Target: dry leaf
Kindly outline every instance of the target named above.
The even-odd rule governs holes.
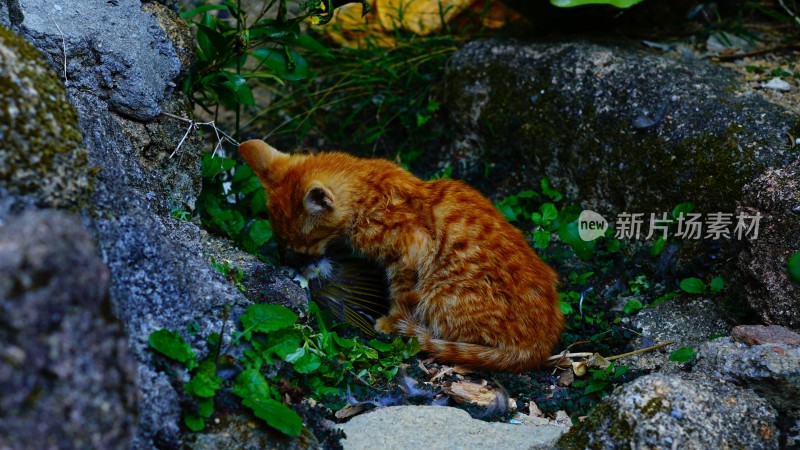
[[[559,374],[557,382],[558,385],[564,387],[572,385],[574,381],[576,375],[573,371],[569,370],[564,370]]]
[[[496,404],[498,399],[507,399],[509,409],[516,409],[516,400],[507,397],[500,389],[486,385],[486,381],[482,379],[482,383],[477,383],[466,381],[454,382],[447,386],[443,387],[443,392],[451,396],[453,400],[459,403],[474,403],[480,406],[487,407]]]
[[[362,413],[366,409],[366,405],[362,404],[353,405],[347,404],[341,409],[335,412],[334,416],[338,419],[345,419],[356,415]]]

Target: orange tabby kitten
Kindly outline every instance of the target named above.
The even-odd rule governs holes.
[[[274,234],[288,249],[301,255],[321,258],[329,242],[345,237],[354,249],[385,265],[390,288],[391,306],[388,314],[378,319],[375,328],[384,333],[394,332],[418,338],[422,349],[438,360],[472,368],[515,372],[535,368],[543,363],[558,340],[565,319],[559,309],[556,288],[557,276],[530,248],[520,232],[510,224],[485,197],[461,182],[449,180],[423,181],[387,160],[357,158],[343,153],[321,153],[313,155],[289,155],[278,151],[259,139],[242,143],[238,150],[257,175],[266,189]]]

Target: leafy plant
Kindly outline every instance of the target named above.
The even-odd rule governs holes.
[[[680,282],[680,288],[685,292],[691,294],[704,294],[708,291],[713,294],[716,294],[720,292],[724,289],[725,285],[724,279],[721,277],[716,277],[711,280],[708,286],[699,278],[692,277],[684,279]]]
[[[265,194],[260,182],[250,167],[231,158],[204,154],[202,161],[203,188],[198,199],[198,208],[202,222],[209,230],[218,232],[227,236],[249,253],[259,256],[263,261],[277,261],[277,248],[272,239],[272,230],[269,222],[265,217],[267,208]]]
[[[268,82],[281,84],[306,78],[309,72],[308,62],[297,50],[302,49],[325,56],[329,55],[325,47],[309,35],[301,32],[300,23],[309,17],[316,18],[318,23],[329,20],[332,6],[329,1],[310,0],[302,4],[300,14],[295,17],[289,17],[286,0],[271,0],[266,3],[259,14],[251,19],[240,3],[228,0],[220,4],[206,4],[182,13],[182,17],[196,29],[197,60],[181,88],[202,108],[216,116],[220,105],[236,112],[238,132],[240,106],[254,106],[255,102],[250,82]],[[273,11],[273,17],[267,17]]]
[[[266,109],[258,113],[250,125],[264,129],[263,133],[279,145],[289,148],[301,147],[310,142],[312,147],[328,146],[346,150],[355,154],[388,157],[408,168],[430,149],[440,148],[446,129],[437,118],[440,107],[437,88],[443,76],[446,59],[458,48],[458,40],[450,35],[414,36],[397,30],[393,37],[395,45],[390,49],[368,43],[360,48],[343,48],[331,50],[334,58],[321,60],[313,82],[270,90],[274,98]]]
[[[609,394],[615,385],[622,381],[624,376],[629,370],[628,366],[616,366],[613,362],[605,369],[592,369],[589,371],[591,375],[589,379],[576,382],[572,385],[578,388],[584,388],[583,395],[597,394],[602,398]]]
[[[177,333],[164,329],[153,332],[149,339],[151,348],[162,355],[183,365],[190,373],[191,379],[182,385],[193,406],[184,411],[184,423],[190,430],[201,431],[214,411],[214,400],[220,391],[230,391],[241,399],[243,405],[273,428],[289,436],[297,436],[302,430],[302,420],[295,410],[286,405],[278,388],[283,382],[302,390],[304,394],[318,401],[333,397],[335,402],[345,397],[345,392],[355,380],[372,384],[383,383],[394,377],[402,360],[420,352],[419,344],[414,338],[406,341],[398,337],[391,341],[373,339],[365,343],[357,337],[346,338],[331,329],[332,324],[312,302],[309,311],[318,329],[298,323],[298,315],[285,307],[266,304],[252,304],[239,319],[242,329],[236,333],[223,352],[221,335],[213,334],[208,340],[212,348],[217,348],[200,361],[186,341]],[[219,365],[219,361],[232,361],[226,350],[241,344],[243,356],[236,363],[228,362],[224,368]],[[277,368],[285,375],[280,379],[271,379],[265,376],[268,367],[271,373]],[[223,378],[222,374],[237,371],[236,377]]]
[[[230,262],[226,260],[218,263],[213,257],[211,261],[212,266],[218,271],[241,292],[245,292],[246,289],[242,282],[244,278],[244,272],[241,268],[232,266]]]
[[[552,187],[549,181],[545,176],[540,183],[540,193],[533,190],[526,190],[514,195],[508,196],[495,204],[498,209],[504,216],[508,220],[524,230],[532,226],[531,236],[534,248],[543,250],[549,247],[553,234],[557,235],[562,242],[568,245],[577,256],[583,259],[588,259],[595,253],[596,241],[583,241],[578,231],[578,218],[582,209],[576,205],[559,208],[555,204],[563,199],[563,195]]]

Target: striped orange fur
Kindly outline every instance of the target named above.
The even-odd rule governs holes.
[[[273,232],[283,245],[299,254],[321,257],[330,242],[345,237],[354,249],[385,265],[390,288],[391,306],[388,314],[376,321],[377,331],[418,337],[422,349],[438,360],[477,369],[517,372],[534,368],[543,363],[558,340],[565,321],[558,307],[557,276],[531,249],[520,231],[509,224],[487,198],[461,182],[449,180],[423,181],[387,160],[357,158],[347,154],[334,152],[311,155],[289,155],[276,150],[258,139],[241,144],[239,152],[258,176],[267,192]]]

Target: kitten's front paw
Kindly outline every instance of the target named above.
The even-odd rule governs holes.
[[[392,333],[393,331],[392,321],[388,317],[384,317],[378,318],[374,327],[376,331],[381,333],[388,334]]]

